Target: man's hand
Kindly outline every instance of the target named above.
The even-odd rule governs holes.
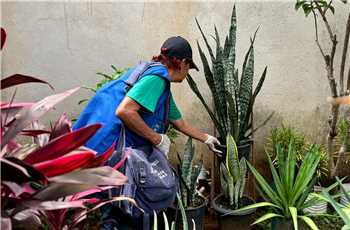
[[[220,145],[220,143],[218,139],[212,136],[207,134],[208,137],[207,138],[205,142],[203,143],[207,144],[207,145],[211,151],[212,151],[217,154],[221,155],[222,151],[219,150],[215,148],[215,144]]]
[[[169,138],[166,134],[160,134],[161,138],[161,139],[160,143],[155,146],[157,148],[163,153],[164,153],[167,158],[168,158],[168,154],[170,149],[171,142]]]

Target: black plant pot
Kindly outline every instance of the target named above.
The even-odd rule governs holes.
[[[193,225],[192,218],[195,223],[195,229],[198,230],[203,230],[204,228],[204,219],[207,206],[207,201],[203,199],[203,200],[202,204],[196,207],[193,207],[185,209],[186,216],[188,225],[188,229],[191,230],[193,229]],[[175,225],[176,223],[175,229],[183,229],[183,226],[181,212],[179,209],[177,210],[174,208],[169,208],[167,211],[167,215],[169,219],[169,224],[176,219]]]
[[[215,210],[218,217],[220,228],[221,230],[230,229],[243,230],[250,229],[251,225],[255,220],[255,216],[254,214],[256,209],[253,209],[241,212],[236,212],[232,213],[233,210],[225,207],[226,206],[222,204],[223,199],[224,199],[222,194],[221,194],[215,198],[212,202],[212,206],[214,210]],[[242,199],[242,204],[241,205],[242,207],[255,203],[255,201],[251,198],[245,195]]]

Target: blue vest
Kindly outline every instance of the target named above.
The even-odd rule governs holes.
[[[102,126],[96,133],[85,145],[85,146],[94,150],[100,154],[106,151],[113,143],[118,142],[119,135],[122,125],[122,121],[116,115],[116,110],[121,102],[124,98],[130,86],[130,78],[135,77],[135,73],[138,77],[136,81],[148,75],[156,75],[166,80],[166,87],[159,99],[154,114],[141,107],[139,114],[148,126],[156,132],[159,133],[165,133],[168,124],[168,120],[170,89],[170,83],[171,79],[165,66],[160,63],[154,62],[146,62],[148,63],[143,63],[129,70],[118,79],[110,82],[102,86],[91,99],[86,107],[80,115],[73,127],[73,130],[92,124],[101,123]],[[129,129],[125,125],[125,143],[126,147],[138,147],[152,144],[149,141],[143,138]],[[137,73],[140,69],[140,65],[151,64],[141,73]]]

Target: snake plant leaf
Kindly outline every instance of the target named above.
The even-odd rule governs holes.
[[[259,124],[253,129],[251,129],[251,125],[250,124],[247,128],[248,132],[245,135],[246,139],[247,138],[251,137],[253,133],[254,133],[260,128],[266,125],[269,120],[274,116],[275,112],[276,111],[274,111],[270,113],[264,121]]]
[[[231,22],[229,31],[229,35],[227,45],[227,49],[225,49],[225,53],[224,53],[226,57],[229,57],[231,51],[232,53],[233,51],[233,64],[235,59],[235,54],[236,36],[237,24],[236,11],[235,4],[233,7],[231,18]]]
[[[239,200],[240,189],[242,185],[242,183],[241,185],[242,181],[240,177],[236,182],[234,186],[234,201],[235,209],[238,209],[239,207],[239,202],[240,198]]]
[[[226,96],[228,104],[228,113],[227,115],[229,119],[227,120],[231,121],[229,123],[229,132],[233,137],[236,141],[238,136],[239,131],[238,120],[238,114],[236,111],[237,108],[236,103],[232,95],[227,91],[226,92]]]
[[[242,198],[243,196],[244,191],[246,182],[247,168],[246,160],[245,157],[242,157],[240,161],[241,175],[241,180],[242,180],[240,188],[240,192],[239,197]]]
[[[226,169],[224,164],[222,162],[220,165],[220,179],[221,187],[225,197],[229,197],[229,193],[228,180],[229,175],[227,169]]]
[[[177,193],[177,200],[179,204],[179,208],[181,212],[183,227],[184,230],[188,230],[188,223],[187,218],[184,207],[181,200],[181,196]]]
[[[215,58],[212,50],[205,35],[204,34],[198,21],[196,17],[195,19],[196,23],[199,29],[204,41],[205,41],[206,46],[210,55],[212,62],[215,62]]]
[[[189,184],[190,190],[191,191],[195,191],[195,189],[198,178],[199,175],[202,167],[202,163],[198,164],[200,165],[196,165],[192,167],[191,177],[190,186]],[[194,200],[195,196],[197,195],[196,192],[191,193],[193,194],[189,194],[191,195],[191,199]]]
[[[212,72],[209,66],[208,61],[203,51],[200,46],[198,41],[197,40],[197,45],[199,52],[200,56],[203,66],[204,74],[208,85],[211,91],[212,91],[213,97],[217,94],[215,90],[214,84],[214,80]]]
[[[255,101],[256,96],[257,96],[261,89],[266,77],[267,70],[267,66],[265,66],[265,68],[262,74],[256,87],[253,94],[253,101]]]
[[[227,147],[226,162],[226,166],[233,179],[235,183],[239,178],[240,172],[239,163],[237,146],[235,141],[231,135],[229,134],[228,133],[226,140]]]
[[[245,124],[246,123],[242,122],[247,120],[246,116],[250,117],[250,114],[248,114],[249,104],[250,106],[250,100],[252,96],[253,81],[254,73],[254,52],[253,45],[252,43],[247,53],[249,58],[244,61],[243,65],[242,74],[241,78],[239,91],[240,105],[241,110],[240,117],[240,129],[240,136],[244,135],[245,130],[244,128]]]
[[[205,108],[214,124],[218,131],[220,135],[221,136],[225,136],[225,132],[223,128],[213,112],[205,101],[198,88],[197,85],[193,79],[190,75],[187,75],[187,81],[189,85],[192,90],[197,96],[198,97]]]
[[[190,184],[190,180],[192,165],[193,154],[194,152],[193,150],[192,139],[193,138],[189,137],[185,145],[183,160],[181,167],[182,177],[184,180],[187,186]]]

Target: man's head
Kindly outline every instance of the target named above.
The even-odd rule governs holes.
[[[189,69],[196,69],[198,72],[198,68],[192,59],[192,50],[190,45],[187,40],[179,36],[171,37],[166,40],[161,47],[161,51],[160,55],[153,57],[153,61],[158,61],[164,64],[168,68],[170,76],[171,76],[174,82],[182,82],[186,77],[188,73]]]

